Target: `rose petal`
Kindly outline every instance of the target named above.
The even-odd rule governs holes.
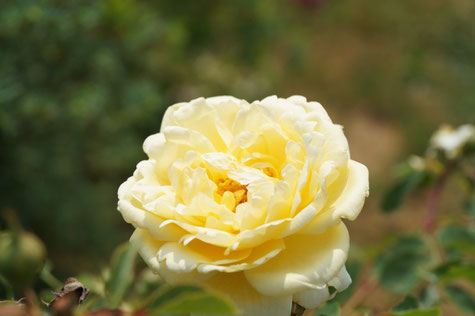
[[[159,267],[159,264],[157,256],[158,251],[165,242],[160,242],[150,237],[146,231],[137,227],[134,232],[130,238],[130,241],[133,246],[137,247],[139,253],[147,265],[153,270],[157,271]]]
[[[266,296],[259,293],[248,283],[245,277],[242,273],[218,273],[204,283],[218,292],[227,294],[235,303],[241,312],[240,315],[251,316],[289,316],[291,312],[292,301],[290,295],[277,297]]]
[[[178,271],[189,272],[197,268],[199,264],[208,263],[219,265],[229,264],[235,262],[241,261],[249,256],[253,252],[249,249],[232,252],[225,256],[223,255],[224,249],[220,247],[213,246],[195,239],[190,242],[185,246],[175,242],[167,242],[160,248],[157,255],[159,262],[164,262],[169,270]]]
[[[160,241],[177,241],[187,234],[187,231],[176,225],[161,225],[164,223],[164,219],[156,215],[133,206],[128,200],[120,200],[118,208],[126,222],[131,224],[137,228],[142,228],[148,231],[152,237]]]
[[[245,274],[250,283],[260,292],[267,295],[286,295],[310,289],[320,288],[323,286],[336,275],[343,265],[346,259],[349,246],[349,239],[348,232],[344,224],[342,223],[330,228],[324,233],[319,235],[294,235],[290,236],[285,239],[286,249],[280,253],[277,257],[262,265],[250,270],[246,270]]]
[[[294,301],[303,307],[307,309],[315,309],[328,300],[334,297],[337,293],[342,291],[346,289],[351,283],[351,278],[346,270],[345,265],[343,267],[335,278],[334,278],[326,285],[322,288],[299,292],[293,295],[293,301]],[[333,287],[337,290],[331,296],[329,292],[328,285]]]
[[[340,217],[353,220],[357,217],[363,206],[365,199],[368,195],[369,189],[368,171],[365,166],[355,161],[350,160],[346,171],[340,175],[333,185],[328,190],[328,202],[326,207],[300,232],[307,234],[318,234],[325,230],[327,226],[332,226],[338,222]]]
[[[271,259],[280,253],[285,248],[285,244],[282,239],[277,240],[271,240],[261,244],[251,249],[253,251],[249,256],[238,262],[226,265],[205,264],[201,264],[198,266],[198,270],[205,273],[212,271],[226,272],[229,273],[250,269],[263,264]],[[226,250],[225,254],[229,253]]]

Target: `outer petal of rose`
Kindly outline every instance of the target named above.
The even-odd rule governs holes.
[[[321,289],[317,289],[305,291],[300,292],[293,295],[293,300],[300,305],[307,309],[312,309],[316,308],[328,300],[338,292],[345,290],[351,283],[351,278],[347,272],[345,267],[343,266],[337,276]],[[333,295],[330,295],[328,287],[329,286],[335,287],[336,291]]]
[[[163,241],[178,241],[189,232],[176,225],[167,225],[164,227],[160,227],[164,220],[163,218],[151,213],[135,207],[128,200],[119,200],[118,208],[126,222],[131,224],[137,228],[142,228],[148,231],[149,234],[155,239]]]
[[[144,229],[137,228],[134,232],[130,238],[130,243],[131,241],[132,246],[137,247],[139,253],[146,263],[152,270],[157,271],[159,267],[159,262],[156,254],[164,242],[160,242],[150,237]]]
[[[190,147],[190,149],[197,149],[195,150],[202,153],[207,152],[214,152],[215,148],[210,140],[204,135],[199,132],[192,129],[176,126],[170,126],[165,128],[162,132],[168,142],[179,144]]]
[[[245,277],[242,273],[236,272],[238,273],[218,273],[204,283],[219,293],[224,293],[233,299],[238,308],[241,312],[240,315],[247,316],[287,316],[291,314],[292,299],[291,295],[276,297],[265,296],[256,291],[247,281]]]
[[[164,121],[167,126],[161,129],[162,131],[170,126],[182,126],[194,130],[207,137],[214,145],[218,151],[225,151],[227,147],[219,132],[217,130],[215,122],[216,118],[216,111],[213,106],[207,103],[207,100],[203,98],[197,98],[186,104],[180,104],[172,106],[170,110],[165,113]]]
[[[307,309],[313,309],[319,306],[330,298],[330,296],[327,285],[325,287],[318,289],[314,289],[300,292],[293,295],[293,301],[303,307]]]
[[[252,251],[250,249],[232,252],[226,256],[223,255],[224,249],[204,243],[195,239],[186,246],[175,242],[169,242],[164,244],[159,250],[157,255],[159,262],[166,264],[167,268],[173,271],[178,271],[189,272],[197,268],[199,264],[204,263],[223,264],[227,264],[241,261],[250,255]]]
[[[281,295],[286,295],[311,289],[316,289],[320,288],[326,284],[335,276],[344,264],[347,257],[349,246],[349,237],[348,232],[344,224],[341,221],[339,224],[328,229],[325,233],[318,235],[294,235],[290,236],[285,239],[286,249],[276,257],[265,264],[250,270],[246,270],[245,274],[249,282],[261,293],[274,296]]]
[[[346,218],[353,221],[359,214],[363,206],[365,199],[368,195],[369,189],[368,171],[365,166],[351,159],[348,164],[348,168],[346,174],[346,179],[337,179],[333,185],[342,187],[332,187],[328,190],[329,200],[334,202],[326,207],[306,226],[299,232],[307,234],[318,234],[325,230],[327,226],[331,226],[338,222],[340,217]],[[337,197],[334,197],[335,191],[340,193]]]
[[[185,145],[171,142],[167,142],[163,133],[157,133],[146,138],[143,145],[143,149],[149,158],[156,161],[155,166],[156,170],[155,174],[160,184],[165,185],[169,185],[170,183],[167,172],[168,169],[171,164],[178,159],[184,157],[185,153],[193,148]]]
[[[234,244],[236,240],[236,236],[230,233],[216,229],[202,227],[193,225],[179,221],[175,220],[166,220],[160,225],[159,229],[163,229],[165,227],[169,225],[175,225],[189,232],[192,238],[187,241],[190,241],[195,238],[207,243],[218,246],[227,248]]]

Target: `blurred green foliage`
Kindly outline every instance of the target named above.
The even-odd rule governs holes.
[[[145,136],[158,131],[162,115],[167,105],[201,96],[230,94],[251,100],[273,94],[283,95],[302,94],[328,105],[332,111],[345,111],[352,108],[376,115],[400,126],[413,150],[420,149],[432,129],[442,120],[455,123],[474,119],[475,89],[475,36],[474,3],[467,0],[442,1],[418,0],[384,2],[373,0],[312,1],[271,0],[209,1],[173,1],[103,0],[87,1],[57,0],[5,0],[0,2],[0,209],[10,207],[16,210],[25,226],[39,235],[48,246],[49,255],[64,276],[66,271],[98,268],[115,246],[130,236],[130,229],[115,211],[117,188],[132,172],[136,163],[145,157],[140,148]]]
[[[147,135],[157,132],[166,106],[180,99],[183,94],[195,95],[237,92],[227,88],[230,83],[247,86],[243,89],[260,89],[253,82],[252,75],[270,48],[268,44],[280,34],[278,16],[262,2],[246,1],[233,5],[233,10],[221,1],[179,3],[172,1],[105,0],[101,1],[21,1],[2,1],[0,7],[0,208],[12,207],[20,214],[23,224],[43,237],[59,266],[78,269],[83,265],[94,268],[117,243],[126,239],[130,229],[115,211],[117,188],[132,172],[136,163],[145,158],[140,146]],[[215,56],[223,56],[224,64]]]

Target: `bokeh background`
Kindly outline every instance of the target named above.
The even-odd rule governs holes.
[[[141,148],[146,136],[159,130],[161,118],[168,105],[202,96],[231,95],[251,101],[275,94],[283,97],[300,94],[322,103],[335,121],[345,126],[353,158],[366,164],[370,171],[371,195],[359,219],[350,225],[354,245],[364,245],[395,232],[417,230],[422,224],[421,212],[406,210],[387,216],[380,213],[381,195],[390,181],[394,164],[411,153],[422,153],[433,130],[443,123],[458,124],[475,122],[475,2],[471,0],[419,0],[391,1],[369,0],[215,0],[199,1],[105,0],[83,1],[59,0],[2,0],[0,4],[0,210],[14,209],[24,227],[38,235],[45,243],[57,274],[64,277],[79,271],[97,271],[107,262],[114,247],[128,239],[132,230],[116,210],[118,186],[130,175],[139,161],[146,158]],[[414,201],[408,208],[417,209],[420,202]]]

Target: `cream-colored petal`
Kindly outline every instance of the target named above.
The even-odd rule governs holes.
[[[331,160],[335,162],[336,166],[339,167],[346,165],[349,159],[349,152],[348,143],[346,138],[343,132],[343,127],[339,125],[329,124],[331,123],[322,124],[320,132],[322,132],[325,136],[325,143],[324,148],[323,161]]]
[[[278,255],[285,248],[285,244],[281,238],[277,240],[271,240],[263,243],[251,249],[253,251],[249,256],[238,262],[226,265],[206,264],[201,264],[198,266],[198,270],[205,273],[212,271],[226,272],[228,273],[241,271],[254,268],[255,267],[263,264]],[[224,253],[227,254],[228,250]]]
[[[297,232],[314,218],[317,213],[317,211],[314,205],[309,205],[299,212],[295,217],[291,219],[289,223],[282,231],[279,236],[280,238],[284,238]]]
[[[159,229],[163,229],[165,227],[169,225],[176,225],[189,232],[191,236],[204,242],[213,245],[226,248],[232,246],[236,241],[236,235],[232,234],[228,232],[215,229],[197,226],[187,223],[181,221],[173,220],[165,220],[160,225]]]
[[[216,118],[216,111],[214,107],[207,103],[207,100],[203,98],[197,98],[187,104],[177,107],[172,113],[173,119],[167,118],[167,121],[180,126],[196,131],[205,136],[214,146],[219,151],[225,151],[227,147],[225,142],[218,131],[215,124]]]
[[[348,178],[345,187],[335,202],[330,207],[330,209],[334,210],[334,216],[342,217],[353,221],[359,214],[364,204],[365,199],[369,194],[369,176],[367,167],[362,164],[352,160],[350,160],[348,164]]]
[[[189,150],[195,150],[202,153],[211,152],[217,151],[216,150],[213,144],[206,136],[202,134],[197,131],[187,128],[176,126],[170,126],[165,128],[162,132],[167,142],[178,144],[185,146],[189,148]]]
[[[236,272],[238,273],[218,273],[204,283],[219,293],[225,294],[233,300],[240,311],[239,315],[246,316],[289,316],[291,312],[292,298],[290,295],[277,297],[272,297],[263,295],[256,291],[247,281],[242,273]]]
[[[133,247],[137,247],[139,253],[144,260],[147,265],[154,271],[158,271],[159,267],[159,263],[158,261],[157,254],[160,248],[165,242],[160,242],[150,237],[150,236],[145,230],[137,228],[134,232],[130,238],[130,241]]]
[[[143,147],[144,151],[150,159],[155,161],[156,175],[158,181],[163,185],[169,185],[170,183],[167,172],[170,165],[178,159],[183,158],[187,151],[191,150],[194,148],[183,144],[175,143],[166,141],[164,134],[160,133],[149,136],[145,141]]]
[[[243,132],[260,133],[260,128],[266,124],[275,124],[272,113],[267,109],[261,105],[256,102],[251,103],[253,104],[243,106],[239,110],[237,114],[233,125],[232,130],[233,135],[237,135]]]
[[[347,171],[340,175],[334,183],[328,190],[328,203],[324,208],[307,226],[302,229],[301,233],[310,234],[318,234],[325,230],[327,226],[331,226],[338,222],[340,217],[352,220],[356,219],[362,208],[365,200],[369,193],[369,188],[368,171],[365,166],[355,161],[349,160]]]
[[[133,246],[138,248],[139,253],[146,263],[155,273],[159,273],[160,277],[167,283],[171,284],[188,283],[186,284],[195,283],[201,283],[214,275],[214,272],[208,273],[198,272],[196,269],[188,272],[180,271],[176,272],[167,268],[166,264],[160,264],[158,257],[159,250],[163,246],[164,242],[159,242],[154,239],[144,230],[140,229],[136,229],[129,240]]]
[[[166,283],[174,285],[175,284],[201,284],[210,278],[214,276],[217,272],[210,272],[208,273],[200,272],[197,270],[187,271],[189,272],[170,270],[166,264],[162,263],[158,265],[158,270],[156,270],[160,276]],[[156,258],[158,262],[158,257],[156,257]]]
[[[249,256],[252,252],[250,249],[246,250],[234,251],[224,256],[224,249],[194,239],[186,245],[184,245],[174,242],[165,243],[158,251],[158,260],[165,263],[168,269],[175,271],[189,272],[196,269],[201,263],[208,263],[216,265],[223,265],[241,261]]]
[[[285,181],[278,181],[275,186],[273,194],[269,200],[267,211],[266,223],[268,223],[290,217],[290,212],[293,199],[291,188],[289,184]]]
[[[276,239],[288,223],[290,221],[290,217],[282,220],[275,221],[261,225],[251,230],[245,230],[238,234],[236,239],[237,241],[228,248],[232,250],[240,249],[244,249],[254,247],[272,239]]]
[[[162,241],[177,241],[187,234],[187,231],[176,225],[162,225],[165,220],[158,216],[147,211],[145,211],[136,207],[126,200],[119,200],[119,209],[125,221],[137,228],[142,228],[148,231],[149,234],[155,239]]]
[[[347,257],[349,245],[349,239],[348,232],[344,224],[341,223],[336,226],[329,228],[325,233],[318,235],[293,235],[285,238],[286,249],[273,259],[262,265],[250,270],[246,270],[245,274],[250,283],[261,293],[268,295],[285,295],[311,289],[321,288],[337,274],[342,267]]]
[[[233,136],[231,130],[236,116],[241,104],[248,104],[245,100],[241,100],[234,97],[228,96],[221,96],[215,97],[207,98],[207,103],[211,105],[215,109],[216,113],[216,118],[215,120],[216,128],[219,134],[228,147],[231,144]]]
[[[293,294],[293,301],[303,307],[307,309],[314,309],[316,308],[328,300],[329,300],[330,296],[327,285],[324,287],[300,292]]]
[[[331,280],[328,284],[329,285],[334,287],[337,291],[337,292],[341,292],[349,287],[352,281],[351,277],[347,271],[345,266],[344,265],[338,274],[338,275]]]
[[[328,282],[328,284],[321,288],[304,291],[293,294],[293,301],[297,303],[307,309],[313,309],[317,308],[325,302],[333,298],[337,293],[342,291],[346,289],[351,283],[351,279],[344,265],[335,278]],[[330,295],[329,286],[334,287],[336,291]]]

